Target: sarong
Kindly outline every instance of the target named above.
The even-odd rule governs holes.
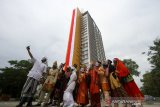
[[[36,91],[36,89],[38,85],[39,82],[35,79],[30,77],[28,77],[24,85],[21,93],[21,97],[33,97]]]

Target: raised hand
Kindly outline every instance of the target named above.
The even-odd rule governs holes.
[[[26,49],[29,50],[30,50],[30,46],[27,46]]]
[[[33,58],[33,56],[31,52],[30,51],[30,46],[27,46],[26,48],[30,57]]]

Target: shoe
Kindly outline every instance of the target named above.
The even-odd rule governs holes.
[[[27,103],[26,107],[32,107],[32,103],[33,97],[29,97],[28,99],[28,103]]]
[[[18,105],[15,107],[22,107],[24,106]]]
[[[21,97],[20,102],[16,107],[23,107],[23,103],[24,105],[27,99],[27,97]]]
[[[28,104],[27,103],[26,107],[33,107],[32,104],[32,103]]]

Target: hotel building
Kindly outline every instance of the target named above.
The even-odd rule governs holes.
[[[91,63],[89,62],[96,61],[102,61],[106,60],[103,44],[101,33],[99,29],[91,16],[88,11],[81,13],[79,9],[78,8],[73,10],[71,25],[70,30],[68,44],[66,56],[66,66],[72,66],[70,65],[77,64],[79,69],[80,65],[87,65]]]

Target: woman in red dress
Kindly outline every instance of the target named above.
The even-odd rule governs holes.
[[[78,78],[78,85],[79,83],[78,92],[77,99],[76,100],[77,104],[78,104],[82,105],[80,106],[83,107],[89,103],[88,94],[88,88],[86,80],[86,75],[87,77],[86,72],[87,71],[83,68],[81,68],[80,71]]]
[[[91,79],[89,80],[91,80],[90,83],[90,89],[91,103],[91,107],[101,107],[100,98],[100,86],[98,72],[99,66],[97,62],[96,62],[95,66],[94,63],[89,71],[89,74]]]
[[[117,75],[123,86],[129,97],[133,97],[135,101],[136,100],[143,100],[144,96],[139,89],[134,81],[133,77],[131,76],[130,72],[127,67],[123,64],[124,63],[117,58],[114,58],[114,64],[116,69]]]

